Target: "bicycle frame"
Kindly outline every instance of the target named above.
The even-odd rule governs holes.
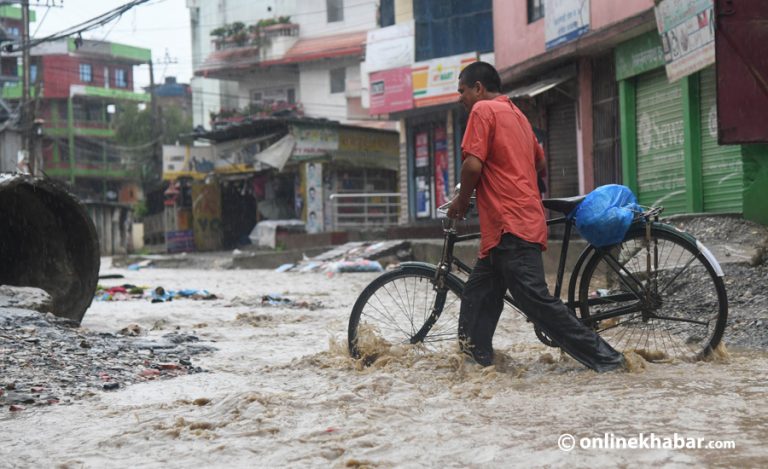
[[[632,297],[638,298],[639,304],[630,305],[625,309],[615,310],[603,316],[595,316],[593,320],[604,319],[642,310],[645,318],[647,314],[643,305],[652,303],[654,299],[650,296],[651,288],[647,288],[609,253],[593,245],[589,244],[581,253],[570,275],[567,300],[565,304],[572,310],[576,309],[575,289],[583,264],[596,252],[606,255],[606,261],[616,273],[624,273],[631,282],[624,285],[633,293],[617,297],[589,299],[589,306],[618,300],[622,301]],[[454,264],[459,271],[469,275],[473,268],[453,255],[455,244],[480,238],[480,233],[458,234],[455,219],[443,219],[444,241],[440,260],[437,265],[435,283],[438,289],[445,289],[445,279]],[[559,298],[562,292],[563,283],[572,230],[575,223],[571,217],[561,216],[546,220],[547,226],[565,225],[562,238],[555,283],[554,297]],[[650,236],[652,221],[658,223],[658,218],[663,208],[655,207],[642,214],[636,221],[642,220],[646,227],[647,273],[650,280],[652,267],[655,271],[658,264],[657,251],[651,249]],[[507,303],[519,309],[511,295],[507,292],[504,299]]]
[[[444,278],[451,272],[451,268],[455,265],[458,270],[468,275],[473,271],[470,266],[453,255],[455,244],[480,238],[480,233],[458,234],[456,227],[456,220],[450,219],[443,219],[444,240],[441,257],[437,265],[437,272],[435,282],[438,289],[445,288]],[[565,224],[559,257],[554,296],[559,297],[561,293],[571,232],[574,223],[572,219],[564,216],[546,220],[547,226]],[[504,298],[506,302],[515,307],[518,307],[511,295],[507,292]],[[570,300],[566,305],[571,307]]]

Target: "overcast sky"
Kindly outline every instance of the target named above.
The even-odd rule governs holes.
[[[83,38],[111,41],[151,49],[155,68],[155,81],[161,83],[165,76],[176,76],[181,83],[189,83],[192,74],[189,14],[185,0],[152,0],[125,13],[122,18],[103,27],[84,34]],[[30,29],[38,37],[51,34],[87,20],[126,3],[128,0],[64,0],[62,8],[33,7],[36,13],[36,22],[31,24]],[[137,66],[135,70],[136,89],[149,84],[149,71],[147,66]],[[163,64],[174,60],[175,64]]]

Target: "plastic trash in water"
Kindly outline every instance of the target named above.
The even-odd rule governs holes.
[[[275,269],[275,272],[282,273],[282,272],[286,272],[290,270],[296,266],[296,264],[291,263],[287,263],[279,266]]]
[[[153,265],[153,262],[150,260],[145,260],[130,265],[128,266],[128,270],[135,271],[137,271],[143,268],[149,267]]]
[[[358,259],[356,260],[347,260],[335,262],[328,264],[325,269],[326,272],[338,273],[357,272],[383,272],[384,270],[381,264],[377,261],[362,259]]]

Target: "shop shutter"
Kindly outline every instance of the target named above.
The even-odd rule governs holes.
[[[571,100],[551,105],[547,108],[548,124],[547,154],[549,178],[548,196],[552,198],[574,196],[579,194],[578,163],[576,134],[575,105]]]
[[[638,77],[636,90],[637,160],[637,175],[638,199],[640,204],[648,206],[661,205],[665,207],[665,214],[686,212],[684,157],[684,131],[681,88],[679,83],[669,83],[664,68],[655,71]]]
[[[619,122],[618,89],[616,79],[613,54],[609,54],[592,60],[593,138],[593,171],[595,187],[607,184],[618,184],[622,183],[621,159],[619,133]]]
[[[741,212],[743,196],[743,169],[741,157],[741,147],[737,145],[719,146],[717,140],[716,77],[714,67],[710,67],[700,72],[701,118],[701,136],[703,191],[703,207],[705,212]]]

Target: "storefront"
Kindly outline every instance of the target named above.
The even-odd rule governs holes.
[[[460,141],[466,121],[466,114],[458,103],[457,83],[460,72],[468,64],[477,61],[477,53],[472,52],[415,63],[412,67],[413,108],[392,115],[400,118],[401,126],[405,131],[404,145],[401,149],[401,168],[406,168],[407,193],[402,187],[400,196],[408,202],[402,206],[407,208],[408,217],[401,217],[401,222],[428,220],[444,216],[437,212],[437,208],[450,200],[456,183],[461,162]]]
[[[326,124],[322,126],[294,123],[291,130],[297,139],[297,144],[288,167],[295,165],[299,177],[295,191],[296,214],[306,223],[307,232],[311,233],[380,227],[397,224],[399,216],[398,189],[398,136],[396,132]]]
[[[706,212],[715,213],[742,213],[744,209],[745,173],[743,157],[748,148],[738,145],[721,146],[717,144],[717,121],[715,67],[711,66],[670,83],[664,67],[664,60],[658,33],[652,31],[620,45],[615,50],[616,76],[619,86],[623,182],[635,191],[641,205],[664,205],[666,214]]]
[[[580,194],[580,173],[578,151],[577,103],[578,89],[575,66],[571,65],[550,72],[539,77],[538,81],[512,89],[506,93],[528,118],[539,141],[543,146],[547,163],[547,176],[545,183],[548,197],[568,197]]]

